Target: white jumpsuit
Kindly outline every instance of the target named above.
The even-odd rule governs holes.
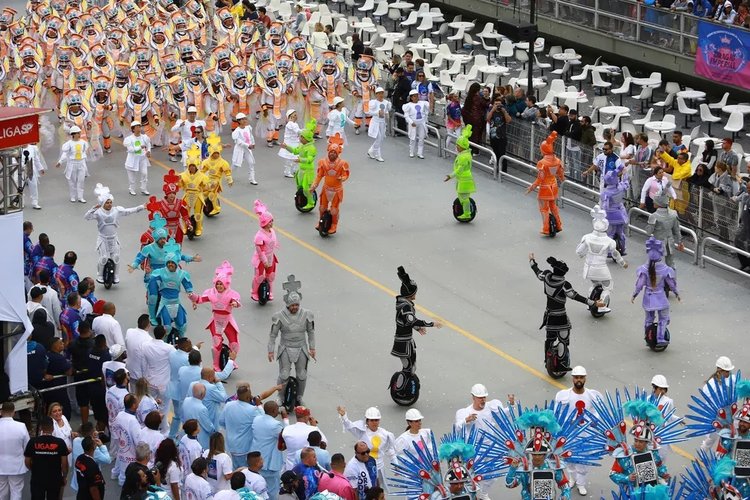
[[[368,128],[368,136],[374,139],[372,146],[368,149],[368,155],[373,158],[383,161],[382,156],[381,147],[386,134],[386,128],[390,110],[391,110],[391,103],[387,100],[380,101],[376,99],[372,99],[369,104],[369,111],[368,115],[372,116],[370,124]]]
[[[620,266],[624,265],[624,261],[620,254],[617,250],[615,241],[604,232],[594,231],[591,233],[584,235],[576,250],[579,257],[585,257],[585,261],[583,271],[583,278],[591,281],[592,285],[589,291],[590,293],[597,284],[601,284],[603,289],[600,299],[608,304],[610,294],[613,288],[613,284],[611,274],[607,264],[608,256],[611,255]],[[604,312],[601,307],[599,312]]]
[[[62,144],[60,160],[57,162],[61,164],[65,161],[65,176],[68,182],[70,198],[71,202],[79,201],[84,202],[84,181],[88,174],[86,159],[90,148],[88,142],[81,140],[76,141],[70,140]]]
[[[135,194],[136,182],[140,180],[140,189],[145,195],[147,190],[148,173],[148,169],[150,162],[146,154],[151,152],[151,142],[147,135],[141,133],[138,137],[132,134],[124,139],[123,144],[127,151],[127,155],[125,163],[125,168],[128,176],[129,190],[131,194]]]
[[[235,169],[242,166],[243,164],[247,164],[249,171],[249,179],[251,183],[255,183],[255,170],[254,172],[255,161],[253,153],[250,147],[255,145],[252,128],[249,124],[244,127],[237,127],[232,133],[232,138],[235,143],[232,158],[232,168]]]
[[[296,122],[290,121],[285,125],[284,136],[284,144],[289,146],[296,147],[300,145],[299,137],[301,130],[299,126]],[[293,174],[297,171],[298,162],[295,161],[298,157],[284,148],[279,149],[278,156],[284,159],[284,177],[293,177]]]
[[[27,183],[32,206],[34,208],[39,208],[38,186],[39,178],[48,168],[45,160],[38,146],[34,145],[29,145],[24,148],[24,165],[27,176]],[[25,156],[28,151],[28,157]],[[26,162],[31,162],[30,164]]]
[[[108,212],[102,207],[89,209],[83,217],[87,220],[96,220],[98,232],[96,249],[98,253],[97,277],[97,281],[103,282],[103,269],[108,259],[112,259],[115,265],[115,273],[114,282],[118,283],[119,279],[120,244],[117,234],[117,229],[119,225],[119,217],[128,215],[142,211],[145,207],[141,205],[136,207],[126,208],[119,206],[113,206]]]
[[[410,102],[403,105],[403,112],[407,125],[410,148],[410,157],[414,157],[415,153],[420,157],[423,157],[424,143],[427,132],[427,120],[429,112],[429,103],[425,101],[417,101],[416,103]]]

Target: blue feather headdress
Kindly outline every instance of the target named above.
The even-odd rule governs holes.
[[[694,422],[686,426],[690,433],[687,437],[694,437],[707,435],[722,429],[734,429],[733,417],[738,410],[737,381],[741,379],[739,371],[736,376],[725,377],[720,381],[712,380],[703,388],[699,390],[698,396],[692,395],[691,399],[696,404],[687,404],[692,413],[687,413],[686,418]]]
[[[619,492],[611,492],[613,500],[669,500],[682,498],[677,494],[676,487],[676,480],[673,479],[669,484],[659,485],[654,486],[650,485],[633,489],[629,491],[621,488]]]
[[[750,400],[750,379],[739,379],[736,383],[736,391],[738,399]]]
[[[702,449],[698,449],[698,459],[693,461],[686,469],[685,473],[681,474],[681,485],[677,497],[690,500],[694,499],[717,498],[717,489],[736,494],[738,499],[742,497],[733,485],[734,475],[734,469],[736,462],[727,456],[717,460],[713,454]]]

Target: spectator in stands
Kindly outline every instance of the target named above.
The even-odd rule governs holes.
[[[405,70],[408,63],[413,61],[413,52],[410,50],[406,50],[403,55],[402,58],[401,65]]]
[[[352,36],[351,56],[352,62],[356,62],[364,51],[364,45],[360,38],[359,33],[353,33]]]
[[[654,213],[657,209],[654,205],[653,199],[659,191],[666,187],[668,180],[665,176],[665,173],[663,167],[657,165],[653,170],[653,175],[646,180],[641,191],[640,200],[640,208],[644,209],[650,213]],[[676,197],[675,193],[671,186],[669,186],[670,196],[672,199]]]
[[[66,376],[72,375],[72,366],[64,354],[65,347],[63,341],[60,337],[55,337],[50,344],[50,348],[47,353],[48,363],[46,373],[44,380],[46,381],[45,388],[52,388],[61,386],[66,383]],[[47,405],[55,403],[61,404],[63,412],[66,418],[71,418],[71,404],[66,389],[55,389],[43,393],[43,398]]]
[[[601,178],[611,171],[616,171],[620,172],[624,169],[624,165],[617,155],[614,152],[614,147],[612,142],[606,141],[602,147],[602,153],[595,158],[593,164],[588,169],[583,172],[584,177],[593,172],[599,173]]]
[[[697,188],[703,188],[712,189],[713,186],[709,180],[713,174],[714,170],[712,166],[710,169],[705,164],[701,163],[696,166],[695,171],[688,181],[690,183],[692,190],[697,190]],[[694,195],[698,195],[695,192]]]
[[[722,151],[718,154],[717,163],[720,162],[724,163],[729,169],[731,177],[735,177],[738,173],[739,157],[736,152],[734,152],[732,148],[733,144],[733,138],[727,137],[722,140]]]
[[[740,223],[734,242],[736,247],[745,251],[750,251],[750,195],[748,183],[748,178],[743,178],[744,190],[741,194],[731,199],[739,204]],[[737,256],[740,263],[740,269],[746,272],[750,272],[750,258],[738,253]]]
[[[408,61],[405,65],[405,71],[404,73],[407,79],[409,80],[410,84],[414,83],[416,79],[416,69],[414,61]]]
[[[672,184],[677,196],[674,200],[672,208],[674,208],[680,215],[684,215],[689,202],[689,189],[687,181],[692,174],[692,167],[689,158],[689,152],[680,150],[675,161],[668,153],[664,152],[660,155],[666,165],[665,172],[670,174],[672,178]]]
[[[59,317],[62,311],[61,308],[61,304],[59,298],[53,293],[45,293],[42,297],[41,303],[49,314],[47,319],[52,322],[57,330],[60,330],[60,323]],[[48,271],[42,270],[39,274],[39,283],[33,286],[32,289],[39,288],[51,289],[50,284],[50,276]]]
[[[79,337],[70,344],[68,351],[71,356],[71,360],[74,376],[73,381],[77,382],[101,376],[101,372],[89,373],[88,368],[89,355],[94,346],[94,341],[89,323],[83,322],[79,326]],[[81,384],[75,386],[75,393],[76,401],[80,410],[81,420],[83,424],[88,423],[90,398],[89,384]]]
[[[24,451],[25,465],[31,472],[30,486],[32,499],[37,499],[57,500],[62,498],[62,491],[67,483],[67,478],[69,470],[68,449],[64,441],[53,435],[54,425],[53,420],[49,417],[43,417],[40,422],[40,435],[30,438]]]
[[[573,109],[568,112],[569,125],[565,135],[567,137],[566,150],[569,156],[568,162],[566,164],[575,171],[578,172],[582,170],[580,141],[582,136],[581,122],[578,118],[578,114],[577,110]]]
[[[550,104],[547,108],[547,116],[552,120],[549,130],[557,132],[558,136],[563,136],[568,132],[570,123],[568,115],[569,109],[568,105],[562,105],[558,108],[558,112],[556,114]]]
[[[649,144],[648,137],[645,133],[638,133],[635,138],[637,145],[634,156],[625,163],[629,166],[630,184],[630,195],[632,199],[636,200],[640,198],[641,190],[646,179],[651,175],[652,171],[650,167],[653,155],[653,151]]]
[[[14,420],[15,407],[13,402],[4,402],[0,411],[0,498],[12,500],[21,500],[25,476],[27,470],[23,462],[20,458],[23,454],[30,439],[28,431],[24,424]]]
[[[404,67],[398,67],[394,69],[394,75],[392,87],[392,102],[395,112],[402,113],[402,108],[405,103],[408,102],[409,97],[408,95],[411,89],[411,83],[405,75]],[[406,130],[406,123],[404,118],[397,116],[396,120],[398,128],[402,130]]]
[[[462,116],[465,124],[472,126],[470,141],[475,144],[482,144],[486,121],[486,117],[489,101],[480,93],[481,87],[479,83],[474,82],[469,88],[462,110]],[[472,146],[472,154],[475,156],[479,154],[479,150]]]
[[[416,72],[416,78],[412,85],[412,89],[418,90],[419,101],[427,101],[429,104],[429,109],[430,113],[434,112],[435,97],[433,84],[428,81],[423,70],[419,68]]]
[[[512,95],[505,95],[506,101],[509,114],[513,117],[520,117],[528,105],[528,98],[524,98],[523,88],[516,88]],[[528,97],[532,97],[531,103],[531,107],[536,105],[536,100],[531,95]]]
[[[726,0],[717,18],[718,22],[730,25],[732,25],[737,14],[731,1],[730,0]]]
[[[732,195],[733,187],[733,179],[731,176],[727,165],[719,161],[716,163],[714,172],[710,179],[712,186],[712,191],[713,213],[714,223],[718,229],[720,237],[723,239],[728,239],[728,227],[731,222],[728,216],[729,208],[729,199]]]
[[[704,165],[707,172],[713,172],[714,165],[718,158],[718,152],[715,148],[715,144],[714,141],[709,139],[705,141],[704,149],[699,160],[698,165]]]
[[[319,22],[314,25],[314,30],[309,39],[312,46],[316,53],[319,53],[328,49],[329,41],[328,37],[325,32],[324,27],[322,23]]]
[[[506,153],[507,143],[507,124],[513,120],[505,107],[503,98],[500,94],[494,96],[494,102],[487,115],[487,122],[489,126],[489,134],[490,144],[498,162]],[[503,172],[507,172],[507,161],[503,158],[501,168]]]
[[[532,95],[526,97],[525,108],[520,114],[516,114],[515,116],[520,116],[520,118],[527,121],[534,122],[537,118],[538,114],[538,110],[536,106],[536,98]]]
[[[334,27],[329,24],[324,26],[324,31],[328,40],[328,50],[332,50],[335,51],[337,45],[336,40],[336,36],[334,33]]]

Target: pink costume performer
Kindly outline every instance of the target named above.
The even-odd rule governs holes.
[[[259,219],[260,228],[257,232],[254,238],[255,250],[252,257],[252,265],[255,271],[255,275],[253,280],[251,298],[255,301],[259,300],[258,293],[258,289],[260,285],[264,280],[268,280],[269,290],[269,300],[273,300],[273,283],[276,272],[276,265],[278,261],[275,255],[275,251],[278,247],[278,243],[276,234],[273,228],[273,217],[264,204],[259,200],[255,200],[254,205],[254,209]]]
[[[211,332],[212,338],[214,371],[221,371],[219,360],[223,341],[223,335],[226,335],[231,351],[238,352],[240,347],[238,335],[239,330],[232,313],[233,308],[241,307],[239,293],[231,288],[231,279],[234,269],[228,261],[224,261],[215,271],[214,287],[206,290],[195,300],[194,308],[201,303],[210,302],[212,307],[212,319],[206,328]]]

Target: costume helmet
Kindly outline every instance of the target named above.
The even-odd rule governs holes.
[[[630,432],[636,440],[639,440],[651,442],[653,439],[653,433],[650,427],[647,423],[641,423],[636,425],[632,428]]]
[[[365,419],[372,420],[380,420],[381,418],[381,413],[377,407],[369,407],[365,412]]]
[[[605,187],[616,186],[619,181],[619,174],[617,170],[613,170],[606,173],[603,178],[603,182]]]
[[[173,169],[170,169],[168,173],[163,176],[163,191],[165,196],[171,193],[175,193],[176,194],[179,190],[179,182],[180,178]]]
[[[417,409],[413,408],[406,411],[405,418],[408,421],[416,421],[421,420],[424,418],[420,411]]]
[[[546,456],[551,450],[550,443],[541,436],[542,435],[537,435],[532,439],[528,441],[525,447],[525,453],[534,455],[537,454],[541,454]]]
[[[186,162],[187,166],[195,165],[196,166],[200,166],[201,162],[201,149],[197,144],[193,144],[191,148],[187,152],[187,158]]]
[[[545,140],[540,146],[540,149],[543,155],[547,155],[554,154],[554,143],[558,137],[557,132],[553,131]]]
[[[664,254],[664,248],[663,243],[652,236],[647,240],[645,244],[648,257],[650,261],[657,261],[661,260]]]
[[[156,212],[154,215],[152,220],[149,225],[152,230],[152,235],[155,242],[161,239],[168,239],[168,233],[165,228],[167,224],[166,219],[161,215],[163,214]]]
[[[564,261],[556,259],[557,258],[551,256],[547,258],[547,262],[552,268],[553,274],[560,276],[564,276],[568,272],[569,268],[567,264]]]
[[[329,137],[327,149],[329,151],[335,151],[339,156],[343,152],[343,148],[344,142],[339,133]]]
[[[222,147],[221,139],[216,133],[211,133],[206,140],[208,144],[208,149],[209,155],[213,155],[213,153],[217,153],[221,154],[223,148]]]
[[[596,205],[591,209],[590,213],[593,219],[593,227],[594,231],[601,232],[603,233],[607,231],[609,223],[606,217],[606,213],[598,206],[600,205]]]
[[[222,282],[225,288],[229,288],[231,284],[231,279],[233,272],[233,266],[226,259],[220,266],[216,268],[213,283]]]
[[[258,217],[260,227],[263,228],[270,224],[273,220],[273,216],[271,213],[263,203],[262,201],[256,199],[254,203],[254,210]]]
[[[456,142],[456,146],[461,148],[464,151],[469,149],[469,139],[471,135],[472,130],[472,126],[470,124],[465,126]]]
[[[286,292],[284,299],[285,304],[288,306],[295,304],[299,305],[301,301],[302,296],[300,290],[301,286],[301,282],[295,279],[295,275],[289,275],[286,282],[283,284],[283,288]]]
[[[113,200],[113,197],[108,187],[104,186],[100,183],[97,183],[95,187],[94,192],[97,197],[99,204],[103,205],[107,200]]]
[[[660,388],[669,388],[669,386],[667,380],[665,376],[660,374],[657,374],[652,378],[651,383],[653,385]]]
[[[739,422],[749,423],[750,425],[750,404],[745,404],[740,411],[737,412],[735,419]]]
[[[317,122],[315,119],[310,119],[306,124],[304,129],[301,131],[300,136],[305,139],[307,143],[312,142],[316,130]]]
[[[401,285],[400,292],[402,296],[409,296],[413,295],[417,293],[418,287],[416,282],[412,280],[406,272],[403,266],[399,266],[397,269],[397,274],[402,284]]]

